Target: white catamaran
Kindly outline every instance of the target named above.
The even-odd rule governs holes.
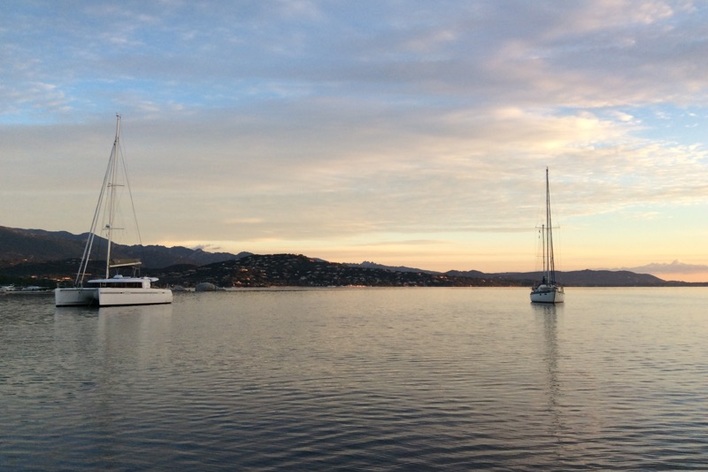
[[[136,271],[141,264],[140,260],[120,261],[111,259],[111,254],[114,232],[121,228],[116,227],[117,193],[119,188],[125,186],[130,196],[130,187],[127,179],[120,140],[120,115],[117,115],[116,134],[92,223],[89,235],[73,287],[55,289],[55,306],[81,306],[86,305],[109,306],[162,304],[172,303],[173,296],[171,289],[155,288],[151,285],[157,278],[135,276]],[[92,279],[84,283],[87,272],[91,252],[96,238],[99,220],[106,235],[106,262],[104,278]],[[120,267],[133,267],[133,276],[125,277],[117,273],[111,277],[109,272]],[[135,219],[131,196],[131,207]]]
[[[536,303],[563,303],[564,299],[564,288],[556,282],[552,230],[549,180],[548,171],[546,167],[546,220],[545,225],[542,225],[541,231],[543,254],[543,274],[541,282],[533,287],[530,296],[531,302]]]

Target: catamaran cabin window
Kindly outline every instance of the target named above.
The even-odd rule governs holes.
[[[95,282],[91,282],[93,283],[88,283],[88,287],[94,288],[99,287],[106,288],[104,287],[117,288],[143,288],[142,282],[121,282],[117,283]]]

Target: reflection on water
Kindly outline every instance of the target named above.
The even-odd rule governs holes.
[[[96,363],[106,366],[115,365],[118,360],[122,363],[139,363],[143,360],[153,359],[164,360],[168,353],[166,349],[169,345],[172,316],[172,305],[152,305],[148,306],[88,308],[80,307],[66,307],[56,308],[54,314],[54,337],[56,346],[60,347],[63,354],[79,354],[79,358],[85,360],[80,367],[86,369],[93,370]],[[114,373],[108,370],[103,373],[109,377]]]
[[[542,322],[543,328],[543,343],[544,349],[543,356],[546,372],[546,381],[547,403],[548,412],[551,419],[551,431],[557,442],[559,449],[557,454],[562,455],[563,440],[566,436],[563,425],[561,408],[559,404],[563,389],[559,376],[559,350],[557,330],[559,311],[562,315],[562,306],[554,304],[531,304],[535,314]]]
[[[547,389],[549,393],[549,406],[551,410],[556,410],[557,403],[561,388],[559,384],[558,371],[558,367],[559,349],[557,335],[558,312],[563,309],[554,304],[540,305],[536,304],[532,304],[535,313],[542,321],[543,325],[544,347],[544,353],[543,357],[547,373]]]
[[[708,350],[707,291],[575,290],[565,305],[530,305],[524,289],[339,289],[177,294],[173,305],[92,309],[54,307],[39,300],[0,300],[0,397],[3,401],[0,428],[0,465],[7,470],[211,470],[394,470],[469,469],[532,470],[701,468],[708,454],[706,437]]]

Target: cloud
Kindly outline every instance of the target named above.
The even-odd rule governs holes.
[[[621,213],[626,221],[667,218],[678,208],[698,207],[708,199],[705,177],[708,156],[700,133],[707,121],[708,79],[706,9],[701,3],[612,1],[396,2],[366,0],[345,3],[302,0],[295,2],[123,2],[119,8],[108,2],[81,3],[69,13],[55,6],[44,14],[17,4],[0,19],[0,58],[4,65],[0,82],[0,150],[7,165],[0,178],[4,198],[14,201],[5,221],[50,221],[56,228],[81,230],[93,203],[91,179],[100,180],[111,143],[114,111],[122,112],[127,159],[138,207],[168,240],[318,242],[339,238],[350,243],[390,241],[445,241],[463,234],[472,241],[532,231],[543,200],[544,168],[549,165],[557,213],[577,222],[600,214]]]
[[[135,121],[124,115],[124,142],[136,198],[151,206],[163,201],[182,211],[165,226],[185,225],[201,237],[271,237],[274,230],[281,239],[309,239],[315,233],[323,239],[348,235],[396,231],[451,232],[492,232],[504,228],[533,231],[536,212],[543,202],[543,169],[550,164],[554,195],[559,214],[577,216],[617,211],[624,208],[670,201],[687,204],[707,198],[708,190],[701,173],[704,151],[633,138],[633,129],[589,113],[559,116],[549,112],[490,108],[473,113],[411,108],[405,111],[392,107],[357,107],[355,103],[301,100],[268,109],[180,114]],[[48,154],[49,168],[78,167],[81,173],[69,175],[54,187],[84,188],[92,173],[101,176],[111,138],[111,123],[104,119],[104,143],[94,133],[89,147],[76,129],[66,135],[51,137],[65,158]],[[33,151],[44,138],[38,129],[16,145],[16,153],[38,160],[41,152]],[[187,219],[212,217],[211,224],[187,224]]]
[[[145,114],[195,108],[232,108],[273,98],[324,97],[381,104],[427,106],[432,100],[436,107],[461,110],[483,107],[625,107],[641,102],[694,101],[704,88],[707,64],[694,59],[702,56],[702,25],[687,21],[688,10],[662,2],[646,2],[639,9],[634,2],[533,2],[498,3],[461,5],[457,2],[396,4],[385,2],[357,2],[356,6],[315,2],[277,2],[262,6],[256,3],[215,8],[215,4],[166,3],[152,4],[126,2],[119,10],[107,3],[88,4],[58,18],[54,27],[44,18],[31,17],[31,22],[41,24],[43,35],[34,35],[28,26],[20,36],[6,35],[2,62],[14,65],[15,93],[32,94],[30,81],[56,83],[56,91],[69,104],[91,104],[96,111],[104,107]],[[11,113],[14,117],[31,111],[25,104]],[[66,109],[51,110],[52,97],[45,98],[50,113],[63,113]],[[88,81],[102,81],[103,87],[86,87]],[[66,47],[64,54],[54,50],[53,43]],[[18,19],[10,14],[7,23]]]

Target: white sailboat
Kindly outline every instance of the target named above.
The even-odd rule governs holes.
[[[554,255],[552,231],[549,177],[548,168],[546,168],[546,222],[541,229],[543,253],[543,274],[541,282],[534,286],[530,294],[530,300],[534,303],[564,303],[564,289],[556,280],[554,261]]]
[[[152,287],[152,283],[159,279],[151,277],[140,277],[135,275],[141,262],[137,260],[123,261],[111,260],[114,232],[122,228],[116,227],[117,195],[118,188],[126,186],[130,196],[130,188],[125,173],[125,168],[120,141],[120,115],[117,115],[116,134],[92,223],[89,235],[73,287],[55,289],[55,306],[82,306],[86,305],[109,306],[162,304],[172,303],[173,295],[170,289]],[[97,233],[99,221],[106,236],[106,261],[104,278],[91,279],[85,282],[90,257]],[[110,271],[123,267],[133,267],[133,275],[127,277],[117,273],[111,277]],[[131,195],[131,208],[134,212]]]

